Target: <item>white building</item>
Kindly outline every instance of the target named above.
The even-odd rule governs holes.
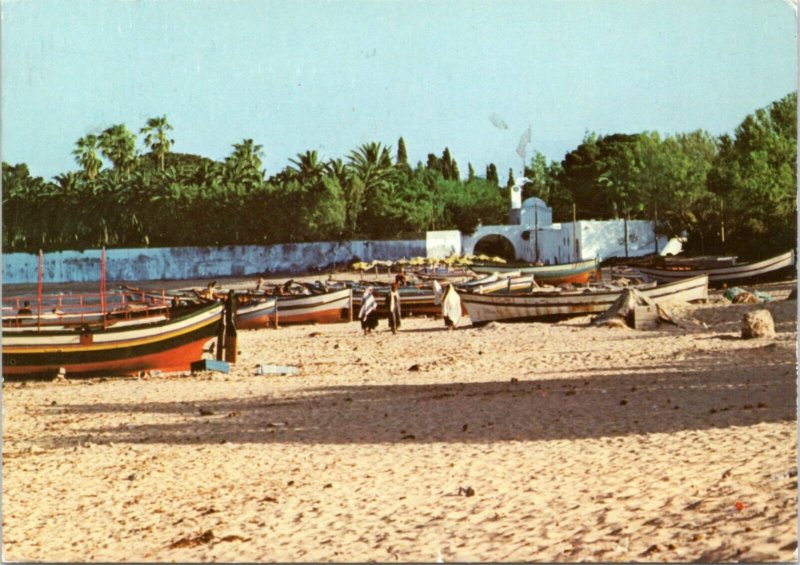
[[[613,257],[631,257],[664,251],[668,242],[665,236],[656,238],[652,222],[639,220],[580,220],[576,222],[552,223],[552,209],[541,199],[533,197],[520,202],[521,187],[528,179],[520,178],[511,191],[511,205],[508,225],[479,226],[471,236],[454,231],[427,232],[427,251],[429,256],[446,256],[453,253],[466,254],[483,254],[530,262],[540,261],[546,264],[561,264],[596,258],[601,260]]]

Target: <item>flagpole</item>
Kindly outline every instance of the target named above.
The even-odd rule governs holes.
[[[106,253],[104,245],[101,252],[101,267],[100,290],[101,312],[103,320],[103,326],[105,329],[106,321],[106,301],[105,297],[106,291]]]
[[[37,330],[41,330],[42,295],[43,289],[43,252],[40,248],[39,252],[38,265],[37,288]]]

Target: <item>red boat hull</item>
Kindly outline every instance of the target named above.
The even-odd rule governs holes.
[[[79,333],[75,331],[23,332],[3,331],[3,375],[10,377],[54,376],[62,368],[67,376],[110,375],[132,375],[142,371],[159,370],[165,372],[188,371],[192,362],[202,359],[204,345],[216,335],[218,324],[222,314],[222,306],[215,304],[196,309],[174,319],[159,323],[134,325],[119,329],[115,328]]]

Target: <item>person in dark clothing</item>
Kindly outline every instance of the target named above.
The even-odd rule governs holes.
[[[365,336],[373,330],[377,328],[378,322],[378,317],[377,304],[374,296],[372,287],[367,287],[363,292],[361,306],[359,314],[359,319]]]

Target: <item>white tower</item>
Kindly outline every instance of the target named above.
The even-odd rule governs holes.
[[[515,225],[520,223],[520,213],[522,206],[522,187],[530,181],[526,177],[521,177],[516,180],[514,184],[510,189],[510,199],[509,224]]]

